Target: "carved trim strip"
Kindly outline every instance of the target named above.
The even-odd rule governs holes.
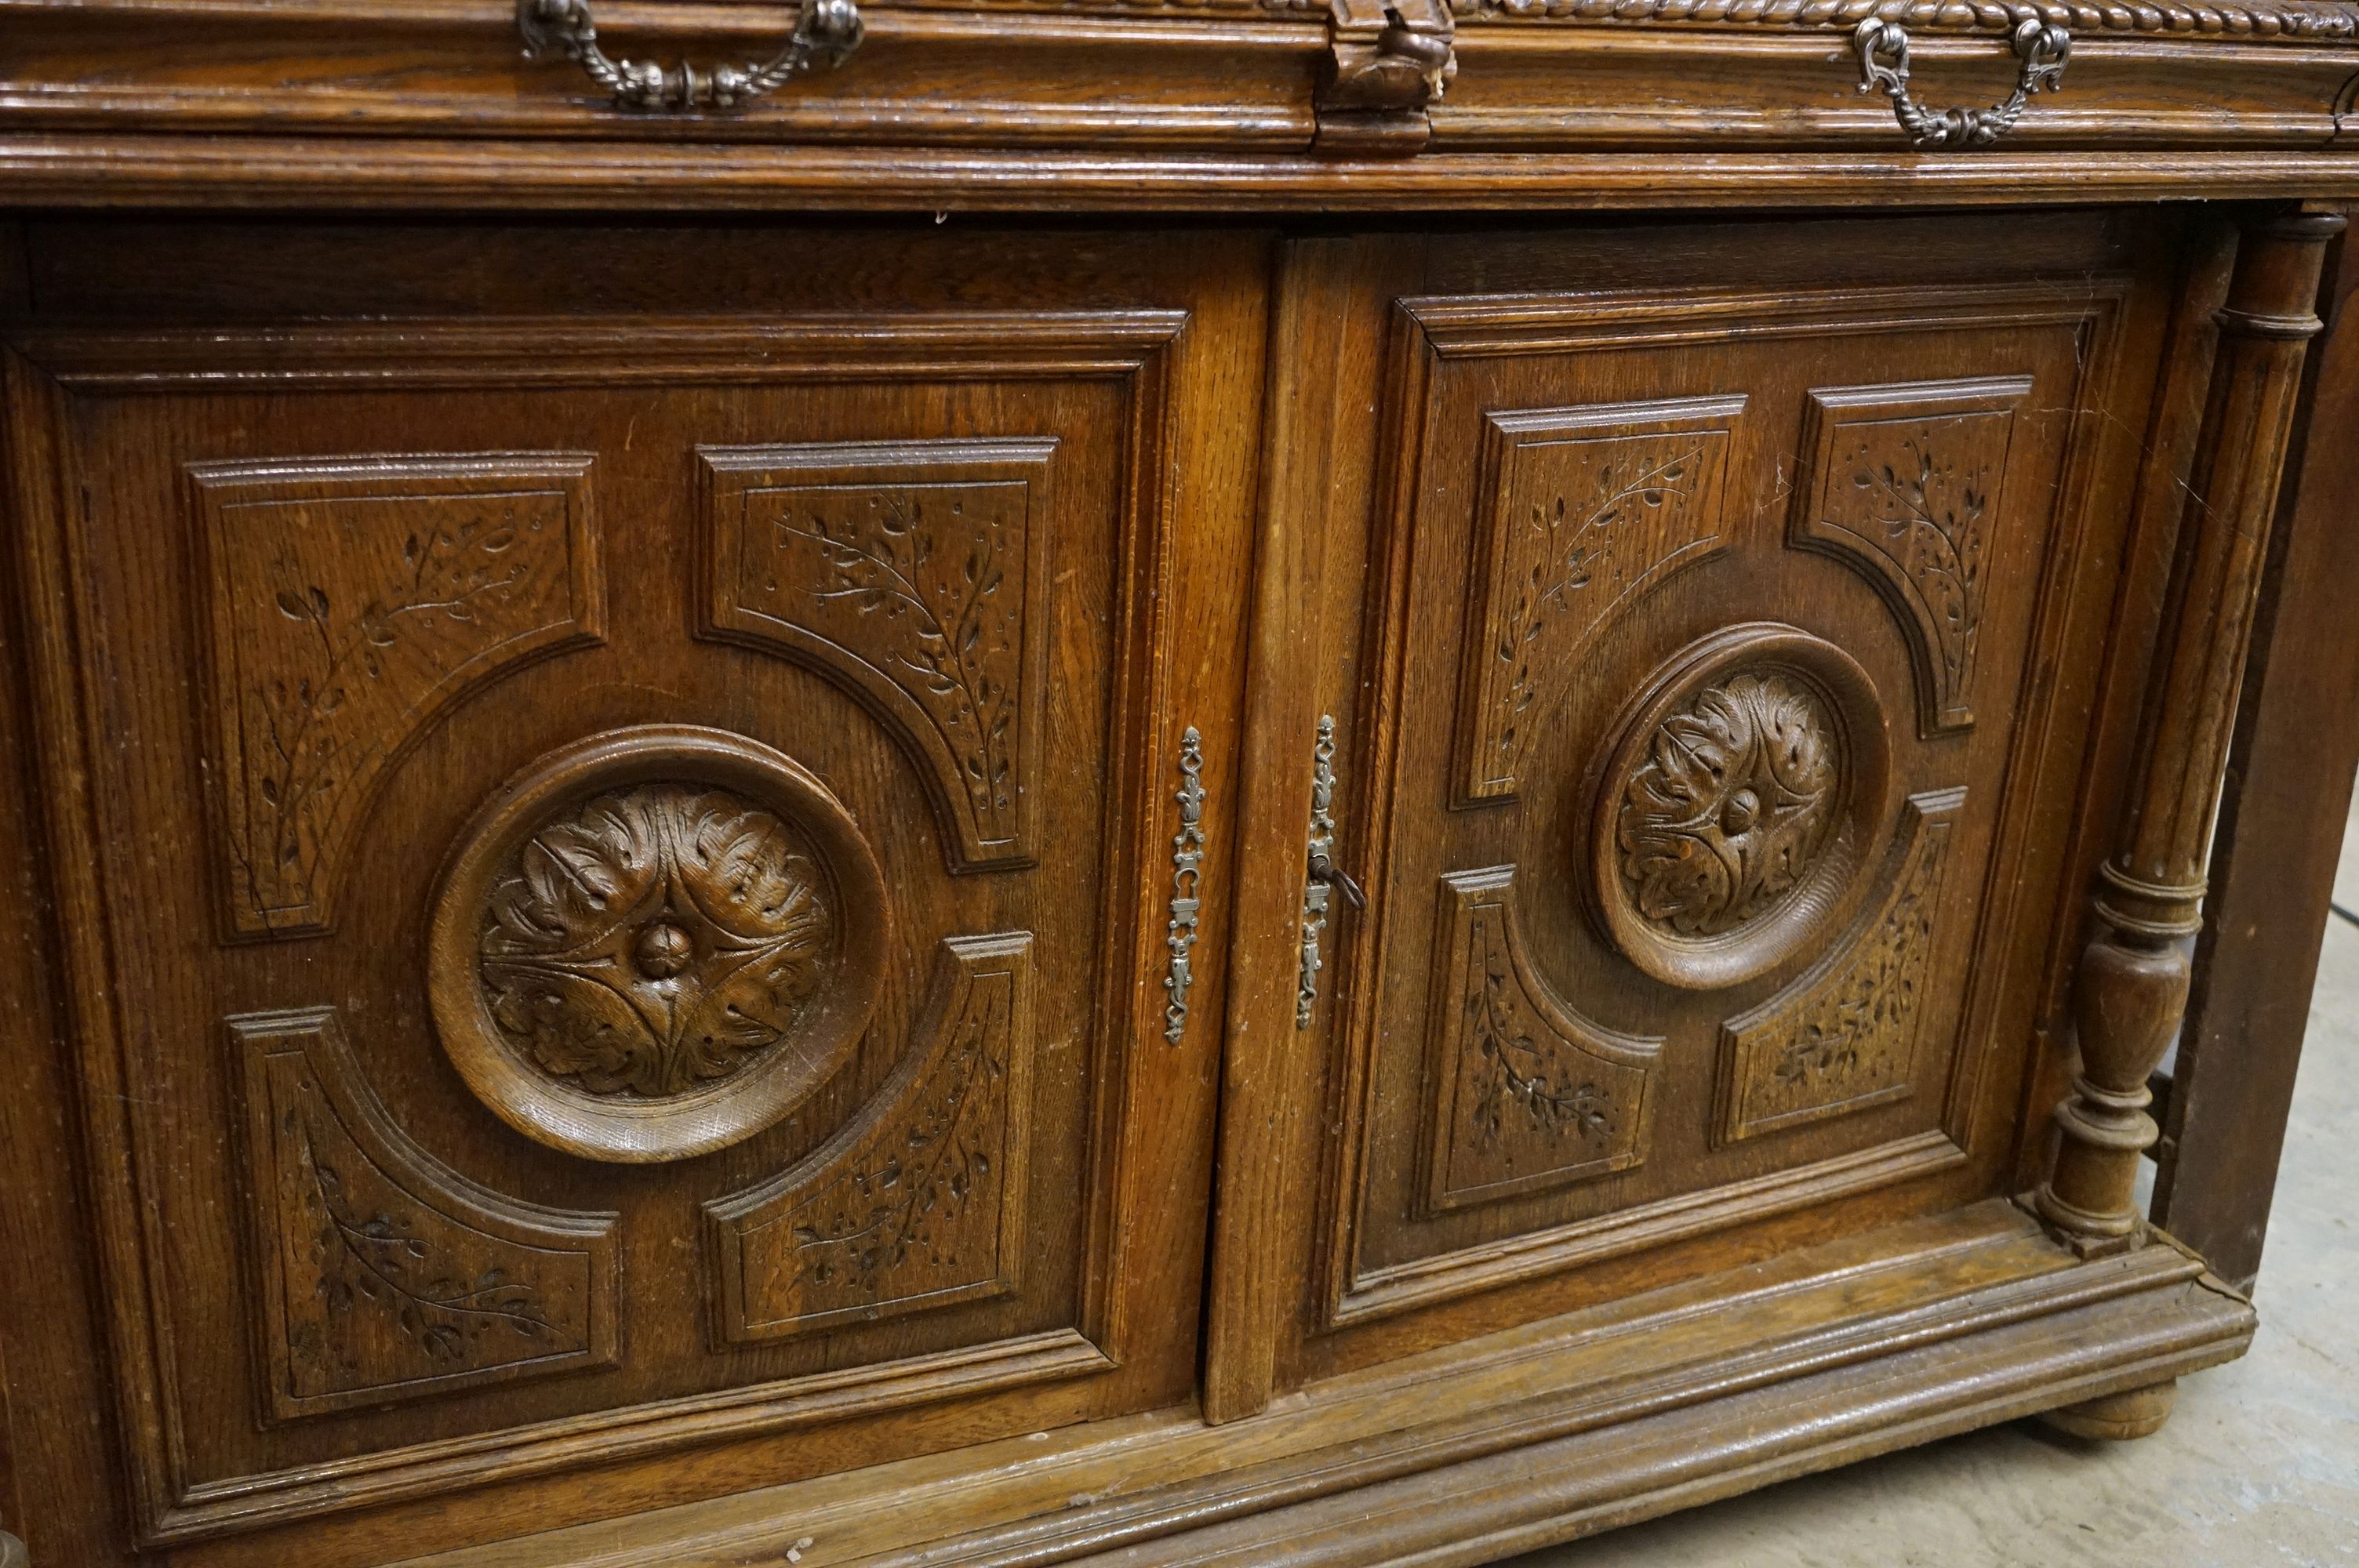
[[[843,686],[881,719],[918,762],[943,820],[956,871],[1027,865],[1038,856],[1030,808],[1046,719],[1052,438],[802,445],[702,450],[710,631],[735,642],[787,654]]]
[[[1625,1035],[1590,1022],[1559,998],[1531,965],[1515,907],[1513,865],[1444,875],[1433,971],[1435,1098],[1425,1199],[1435,1213],[1553,1189],[1636,1167],[1647,1157],[1653,1110],[1652,1075],[1659,1061],[1663,1038]]]
[[[1164,985],[1168,995],[1165,1034],[1167,1042],[1176,1045],[1183,1036],[1189,1014],[1189,992],[1192,984],[1192,949],[1198,936],[1201,903],[1199,886],[1206,839],[1201,822],[1205,793],[1201,782],[1202,753],[1200,732],[1190,725],[1182,735],[1180,764],[1181,785],[1172,797],[1179,808],[1180,827],[1172,841],[1173,888],[1167,937],[1169,960]]]
[[[1966,795],[1960,789],[1910,798],[1889,861],[1895,871],[1888,896],[1830,954],[1765,1003],[1726,1022],[1722,1028],[1716,1146],[1880,1106],[1909,1097],[1927,1005],[1924,994],[1954,818]]]
[[[1924,32],[2012,32],[2027,20],[2062,26],[2079,33],[2190,34],[2301,41],[2344,39],[2359,35],[2359,8],[2330,0],[2251,0],[2243,4],[2191,4],[2185,0],[2138,0],[2134,4],[2098,4],[2086,0],[1452,0],[1452,10],[1462,20],[1569,22],[1633,26],[1849,30],[1871,17]]]
[[[243,1066],[255,1257],[262,1275],[261,1362],[269,1371],[266,1412],[276,1421],[400,1401],[509,1379],[613,1366],[617,1357],[618,1265],[613,1233],[618,1215],[560,1212],[510,1198],[476,1184],[417,1147],[386,1116],[364,1084],[332,1007],[236,1016],[226,1022]]]
[[[1478,463],[1485,489],[1476,514],[1478,605],[1468,642],[1461,699],[1459,793],[1466,804],[1513,798],[1536,731],[1550,703],[1544,677],[1572,666],[1587,643],[1616,613],[1671,572],[1721,548],[1726,455],[1747,398],[1742,395],[1490,414]]]
[[[1821,551],[1852,568],[1892,606],[1908,637],[1918,691],[1919,733],[1928,739],[1973,727],[1973,688],[1984,600],[1982,563],[2004,513],[2004,491],[2016,414],[2033,391],[2029,376],[1813,390],[1807,405],[1802,451],[1809,484],[1798,493],[1788,533],[1795,547]]]
[[[877,1100],[879,1108],[774,1180],[705,1206],[715,1271],[712,1292],[719,1346],[751,1344],[1008,1295],[1018,1288],[1024,1237],[1033,1042],[1031,934],[945,939],[939,952],[934,1002],[911,1060]]]
[[[193,464],[185,472],[209,567],[212,741],[229,926],[240,937],[316,934],[332,928],[342,866],[386,770],[466,691],[533,658],[602,638],[603,607],[585,454],[485,454]]]

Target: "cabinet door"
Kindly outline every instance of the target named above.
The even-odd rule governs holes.
[[[360,1563],[1186,1400],[1192,1390],[1225,925],[1216,869],[1228,848],[1251,435],[1225,414],[1259,389],[1264,250],[1250,239],[678,231],[184,228],[55,225],[30,235],[37,314],[7,333],[15,494],[89,1154],[83,1175],[140,1541],[210,1543],[206,1563]]]
[[[2071,891],[2066,856],[2171,276],[2172,233],[2157,224],[2071,216],[1984,222],[1866,221],[1309,242],[1290,254],[1278,316],[1296,334],[1277,373],[1299,427],[1273,434],[1273,525],[1307,539],[1270,554],[1314,587],[1299,617],[1260,633],[1260,655],[1319,672],[1270,721],[1287,732],[1284,784],[1256,804],[1300,843],[1309,815],[1368,894],[1364,914],[1316,887],[1303,924],[1320,950],[1267,1011],[1294,1053],[1266,1081],[1333,1137],[1272,1137],[1270,1208],[1306,1240],[1272,1235],[1258,1256],[1281,1260],[1256,1332],[1233,1269],[1215,1281],[1216,1350],[1268,1358],[1278,1384],[1658,1285],[1820,1238],[2008,1190],[2025,1071]],[[1250,1258],[1251,1205],[1223,1204],[1222,1258]]]

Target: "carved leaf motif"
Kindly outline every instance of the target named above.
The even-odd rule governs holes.
[[[1723,1048],[1730,1054],[1731,1092],[1721,1133],[1724,1141],[1886,1102],[1907,1093],[1925,1004],[1924,990],[1948,852],[1955,797],[1933,796],[1910,803],[1915,829],[1906,836],[1903,866],[1889,895],[1839,949],[1767,1002],[1725,1026]]]
[[[1854,442],[1849,454],[1852,486],[1884,549],[1925,600],[1937,632],[1945,689],[1961,691],[1966,685],[1980,622],[1980,571],[1989,497],[1987,464],[1935,449],[1936,429],[1928,424],[1901,438],[1895,448],[1884,447],[1873,435]]]
[[[1625,784],[1616,835],[1622,878],[1639,914],[1681,936],[1715,936],[1735,929],[1768,910],[1803,881],[1830,839],[1843,762],[1836,727],[1822,699],[1804,683],[1779,672],[1740,672],[1701,690],[1686,708],[1663,720],[1647,746],[1646,761]]]
[[[1984,567],[2011,449],[2016,413],[2031,393],[2031,379],[2020,376],[1814,391],[1809,414],[1814,476],[1791,523],[1795,543],[1831,554],[1856,570],[1893,606],[1910,642],[1926,735],[1953,732],[1972,725],[1973,687],[1985,599]]]
[[[709,1204],[723,1340],[742,1344],[1001,1296],[1016,1289],[1022,1251],[1030,1064],[1030,934],[1009,933],[943,941],[932,1004],[914,1054],[875,1108],[802,1163],[754,1188]]]
[[[571,1346],[559,1342],[571,1331],[559,1329],[532,1281],[511,1279],[505,1269],[494,1266],[469,1279],[446,1273],[451,1263],[419,1232],[418,1217],[405,1208],[361,1210],[341,1171],[319,1157],[315,1134],[301,1112],[289,1110],[283,1131],[296,1149],[306,1181],[299,1198],[314,1225],[311,1246],[317,1278],[314,1290],[332,1319],[372,1304],[431,1360],[463,1367],[482,1359],[485,1336],[506,1332],[530,1343],[534,1354]]]
[[[452,692],[494,665],[597,631],[598,611],[581,484],[588,459],[526,455],[483,459],[375,460],[266,465],[200,465],[190,472],[208,525],[212,568],[221,774],[234,925],[251,934],[316,929],[327,923],[331,875],[377,776]]]
[[[1425,1203],[1437,1212],[1568,1184],[1635,1166],[1644,1159],[1651,1110],[1650,1079],[1662,1041],[1617,1033],[1579,1015],[1547,989],[1523,951],[1511,901],[1512,866],[1446,875],[1435,978],[1439,1065]]]
[[[268,1410],[279,1419],[346,1410],[489,1382],[609,1364],[614,1355],[613,1215],[568,1214],[518,1203],[473,1184],[429,1158],[392,1124],[362,1080],[332,1010],[243,1015],[228,1021],[244,1059],[248,1159],[263,1292]]]
[[[1468,1040],[1477,1058],[1470,1085],[1469,1119],[1475,1141],[1485,1149],[1498,1146],[1506,1119],[1512,1111],[1533,1130],[1609,1145],[1616,1115],[1608,1089],[1598,1081],[1594,1063],[1554,1050],[1535,1031],[1492,916],[1480,918],[1476,928],[1480,952],[1479,984],[1466,1000]]]
[[[1909,1044],[1933,920],[1932,893],[1938,888],[1945,836],[1919,858],[1899,898],[1886,910],[1840,986],[1797,1022],[1780,1047],[1772,1075],[1781,1086],[1819,1095],[1838,1093],[1856,1080],[1890,1080],[1897,1058]]]
[[[959,1267],[956,1248],[968,1205],[995,1174],[998,1126],[994,1108],[1005,1094],[1007,987],[978,987],[972,1006],[957,1022],[951,1044],[890,1139],[832,1182],[794,1224],[793,1272],[786,1286],[799,1294],[814,1287],[841,1287],[873,1295],[883,1275],[919,1255],[946,1269]]]
[[[1495,654],[1511,672],[1500,698],[1505,712],[1494,725],[1494,743],[1503,765],[1512,765],[1524,751],[1527,718],[1537,697],[1536,649],[1546,614],[1566,611],[1571,596],[1606,578],[1608,600],[1617,597],[1625,579],[1652,563],[1628,560],[1625,537],[1635,520],[1690,494],[1702,447],[1674,442],[1663,451],[1639,449],[1623,465],[1609,458],[1593,470],[1593,493],[1582,497],[1578,511],[1570,508],[1564,493],[1531,506],[1527,526],[1539,544],[1495,640]]]
[[[488,895],[478,947],[481,977],[495,1026],[543,1070],[600,1094],[672,1097],[729,1076],[790,1034],[828,977],[839,924],[827,881],[802,834],[773,813],[725,789],[661,783],[601,795],[536,832],[517,850]]]
[[[1481,599],[1467,662],[1460,741],[1462,798],[1493,799],[1515,794],[1538,729],[1582,648],[1623,606],[1680,563],[1701,557],[1718,546],[1726,447],[1746,399],[1734,396],[1493,414],[1484,440],[1492,506],[1476,523]]]
[[[884,624],[888,660],[951,746],[970,805],[988,840],[1015,837],[1014,771],[1023,595],[1007,577],[1010,557],[1021,564],[1022,486],[912,487],[842,492],[815,489],[793,497],[773,520],[774,545],[788,566],[800,551],[815,554],[827,574],[804,589],[815,604],[843,607]],[[774,593],[796,579],[783,571],[765,585]]]

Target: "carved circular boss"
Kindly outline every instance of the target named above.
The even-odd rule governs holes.
[[[869,1022],[881,985],[889,920],[877,859],[848,811],[815,776],[779,752],[724,730],[652,725],[600,735],[541,758],[511,780],[475,815],[444,871],[429,931],[429,996],[443,1047],[473,1092],[514,1128],[544,1143],[591,1159],[644,1163],[701,1155],[746,1138],[783,1118],[845,1062]]]
[[[1831,931],[1857,890],[1863,846],[1873,841],[1886,809],[1892,753],[1883,706],[1864,669],[1834,644],[1788,625],[1765,622],[1728,627],[1689,645],[1660,668],[1618,720],[1618,740],[1594,787],[1588,885],[1600,924],[1623,954],[1652,979],[1698,990],[1738,984],[1780,965],[1817,935]]]

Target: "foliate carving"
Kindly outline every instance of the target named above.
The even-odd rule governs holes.
[[[1792,627],[1768,622],[1730,626],[1683,649],[1653,676],[1618,721],[1619,740],[1594,773],[1588,897],[1608,937],[1649,977],[1687,988],[1709,989],[1738,983],[1782,963],[1804,943],[1832,933],[1843,907],[1856,896],[1858,852],[1883,827],[1891,754],[1883,706],[1864,669],[1834,644]]]
[[[940,950],[934,1003],[911,1063],[879,1098],[879,1108],[773,1183],[707,1206],[719,1275],[715,1291],[723,1341],[743,1343],[814,1332],[844,1322],[866,1322],[1006,1294],[1016,1289],[1021,1254],[1031,1054],[1031,935],[1020,933],[946,941]]]
[[[897,725],[928,764],[928,779],[951,819],[960,862],[978,866],[1025,861],[1036,853],[1028,805],[1044,715],[1045,590],[1049,465],[1054,440],[910,442],[705,450],[713,551],[712,623],[723,633],[796,653],[841,679]]]
[[[362,1083],[332,1009],[239,1016],[228,1022],[243,1062],[256,1246],[264,1279],[262,1346],[270,1376],[266,1410],[275,1420],[374,1405],[516,1378],[611,1365],[615,1356],[614,1216],[565,1214],[519,1203],[481,1188],[429,1158],[394,1127]]]
[[[187,470],[208,554],[216,796],[224,831],[231,928],[243,935],[316,933],[332,924],[338,871],[382,772],[465,687],[523,659],[598,637],[602,616],[584,455],[514,455],[198,464]]]
[[[685,1158],[752,1135],[798,1105],[850,1054],[876,1004],[888,924],[881,871],[857,824],[819,780],[778,752],[725,731],[655,725],[597,736],[544,758],[507,783],[462,834],[437,898],[429,950],[429,993],[445,1048],[472,1088],[511,1126],[553,1146],[592,1158],[632,1162]]]
[[[1841,731],[1825,701],[1799,678],[1773,669],[1740,671],[1706,687],[1659,723],[1646,746],[1646,760],[1624,786],[1617,827],[1620,878],[1639,914],[1683,936],[1720,936],[1755,918],[1805,881],[1827,844],[1843,767]]]
[[[2359,7],[2329,0],[2255,0],[2243,4],[2190,4],[2184,0],[2144,0],[2138,5],[2104,5],[2089,0],[1452,0],[1452,10],[1462,18],[1502,17],[1647,26],[1753,27],[1849,31],[1871,17],[1927,33],[1975,30],[2012,34],[2027,21],[2066,27],[2078,35],[2113,32],[2224,35],[2305,41],[2359,37]]]
[[[1908,1096],[1926,1007],[1925,982],[1936,926],[1953,817],[1963,803],[1962,790],[1913,798],[1891,860],[1897,870],[1886,897],[1828,957],[1759,1007],[1725,1023],[1722,1033],[1722,1085],[1718,1138],[1723,1143],[1887,1103]]]
[[[1676,567],[1712,552],[1720,544],[1726,455],[1744,395],[1491,415],[1481,460],[1486,503],[1477,516],[1479,606],[1462,700],[1460,793],[1469,802],[1513,796],[1538,726],[1587,643],[1637,595]]]
[[[1432,1135],[1428,1202],[1436,1212],[1567,1184],[1633,1167],[1644,1159],[1651,1111],[1650,1079],[1662,1041],[1619,1034],[1583,1019],[1551,994],[1531,968],[1513,908],[1514,867],[1500,867],[1445,876],[1434,975],[1439,1094]]]
[[[1810,481],[1799,494],[1789,529],[1795,544],[1823,550],[1854,568],[1894,606],[1908,634],[1919,688],[1921,731],[1929,737],[1971,727],[1973,676],[1984,603],[1984,559],[1998,518],[2016,412],[2032,390],[2029,377],[1820,390],[1810,394],[1804,448]]]
[[[592,1093],[668,1098],[730,1076],[793,1033],[822,984],[838,943],[833,890],[803,834],[777,815],[725,789],[654,783],[598,796],[536,830],[510,857],[489,890],[479,944],[480,971],[492,1018],[506,1038],[549,1075],[572,1080]]]

